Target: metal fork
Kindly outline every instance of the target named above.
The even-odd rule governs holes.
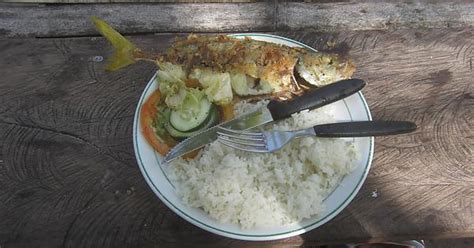
[[[266,131],[260,132],[238,131],[221,127],[218,132],[218,141],[224,145],[245,151],[261,153],[266,153],[273,152],[278,150],[295,138],[306,136],[329,137],[357,137],[380,136],[400,134],[414,131],[417,127],[415,123],[404,121],[360,121],[356,122],[347,122],[317,125],[313,127],[305,129],[293,131]]]

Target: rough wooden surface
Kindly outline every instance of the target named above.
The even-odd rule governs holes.
[[[58,3],[62,4],[63,3],[68,3],[66,4],[72,3],[76,4],[77,3],[81,4],[88,3],[86,4],[93,3],[144,3],[142,2],[149,3],[239,3],[258,2],[255,0],[3,0],[4,2],[13,3],[54,3],[54,4]]]
[[[161,4],[151,3],[129,4],[76,4],[72,5],[56,4],[51,5],[45,4],[32,5],[10,4],[0,5],[0,37],[55,37],[97,35],[90,22],[89,17],[93,15],[101,17],[108,21],[124,33],[133,34],[168,32],[232,32],[292,30],[314,30],[318,31],[391,29],[396,28],[426,28],[459,27],[474,26],[474,2],[469,0],[444,1],[430,0],[399,1],[345,0],[310,2],[289,2],[276,0],[272,1],[245,3],[209,3],[191,4],[173,3]]]
[[[19,5],[12,6],[6,5],[0,5],[0,37],[22,37],[26,36],[41,37],[74,36],[99,35],[90,21],[90,16],[97,16],[104,19],[123,33],[129,34],[161,32],[196,32],[211,31],[215,32],[248,31],[269,31],[274,28],[273,17],[273,3],[265,2],[257,3],[222,3],[190,4],[96,4],[72,5],[29,5],[25,6]]]
[[[0,70],[2,77],[0,85],[0,199],[0,247],[105,247],[206,246],[211,247],[313,245],[319,243],[330,243],[418,238],[474,237],[473,104],[473,42],[474,28],[459,29],[416,29],[393,31],[351,31],[336,33],[295,32],[277,33],[298,40],[322,50],[328,49],[327,44],[334,41],[338,45],[331,50],[352,56],[358,68],[356,75],[368,82],[364,92],[375,119],[412,120],[420,127],[415,133],[376,139],[373,165],[366,182],[352,203],[337,217],[322,227],[300,236],[278,241],[259,243],[238,241],[211,234],[188,223],[166,208],[147,186],[135,162],[132,144],[132,120],[138,98],[155,69],[153,65],[141,63],[115,73],[104,73],[102,58],[110,54],[110,48],[102,38],[0,40]],[[162,50],[174,35],[132,37],[139,46],[156,51]]]
[[[465,238],[463,239],[452,239],[432,240],[425,240],[425,246],[428,248],[470,248],[474,247],[474,238]]]
[[[397,28],[456,27],[474,26],[474,2],[470,1],[430,1],[416,0],[414,1],[331,1],[328,3],[313,3],[281,2],[278,11],[278,22],[277,26],[279,29],[294,30],[296,29],[301,30],[310,28],[320,30],[332,30],[336,29],[357,30]]]

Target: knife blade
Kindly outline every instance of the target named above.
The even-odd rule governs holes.
[[[360,79],[346,79],[316,89],[308,92],[301,96],[297,97],[290,101],[281,102],[272,99],[267,106],[261,108],[256,111],[252,112],[204,130],[197,134],[184,140],[170,150],[163,160],[163,163],[168,163],[177,158],[189,152],[193,151],[210,143],[217,139],[217,132],[219,126],[231,129],[239,130],[243,130],[252,128],[278,120],[284,119],[289,117],[293,114],[308,109],[312,109],[320,107],[344,98],[357,92],[365,86],[365,82]]]

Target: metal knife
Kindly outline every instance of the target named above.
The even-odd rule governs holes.
[[[210,143],[217,139],[218,126],[238,130],[244,130],[259,126],[270,122],[284,119],[289,117],[293,114],[308,109],[312,109],[320,107],[344,98],[357,92],[365,86],[365,82],[360,79],[345,79],[310,91],[301,96],[297,97],[292,100],[283,102],[271,100],[268,105],[254,112],[249,113],[205,130],[195,135],[184,140],[170,150],[163,160],[163,163],[168,163],[177,158],[189,152],[193,151]]]

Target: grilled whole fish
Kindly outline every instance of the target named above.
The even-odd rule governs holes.
[[[310,51],[302,48],[295,48],[268,42],[253,40],[249,38],[239,39],[223,35],[213,36],[206,36],[190,35],[186,38],[176,40],[165,53],[156,55],[147,54],[126,39],[106,23],[98,18],[94,17],[92,19],[99,32],[109,40],[116,50],[113,56],[109,58],[106,69],[113,71],[129,65],[140,60],[152,61],[159,66],[158,77],[161,81],[171,80],[183,82],[187,86],[203,88],[209,99],[216,104],[224,104],[231,101],[234,93],[239,96],[273,95],[286,100],[292,96],[300,94],[311,86],[322,86],[343,79],[349,78],[356,69],[350,60],[342,58],[337,55]]]

